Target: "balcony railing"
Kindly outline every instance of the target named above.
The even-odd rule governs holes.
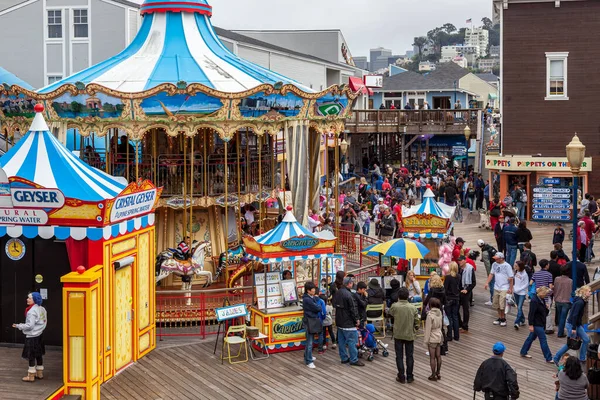
[[[351,131],[361,131],[365,132],[371,130],[376,133],[378,128],[386,128],[387,131],[393,130],[399,132],[403,131],[405,127],[411,127],[438,126],[444,131],[451,127],[456,126],[458,127],[467,125],[471,126],[476,125],[478,116],[479,109],[458,109],[418,110],[409,110],[400,109],[396,110],[354,110],[346,123],[346,127]]]

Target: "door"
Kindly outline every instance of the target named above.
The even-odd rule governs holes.
[[[432,99],[433,104],[432,107],[434,109],[441,109],[443,110],[448,109],[452,109],[450,97],[444,96],[442,97],[438,96],[434,96]]]
[[[23,237],[19,237],[19,243],[11,242],[19,252],[12,252],[7,248],[7,244],[11,238],[6,236],[0,239],[0,342],[7,343],[24,343],[25,337],[19,330],[12,328],[12,324],[16,322],[20,323],[25,321],[25,312],[27,295],[34,289],[33,284],[34,280],[33,267],[33,250],[32,252],[33,241]]]
[[[132,280],[132,264],[115,270],[114,288],[115,308],[114,328],[115,326],[115,364],[116,370],[121,369],[133,361],[133,311],[132,307],[133,303]]]
[[[60,281],[61,277],[71,272],[66,245],[65,241],[58,241],[50,239],[47,240],[38,238],[33,241],[33,280],[32,282],[34,290],[41,293],[43,298],[43,305],[46,309],[48,314],[48,319],[47,326],[44,332],[44,342],[49,345],[62,346],[62,330],[63,326],[62,321],[62,285]]]

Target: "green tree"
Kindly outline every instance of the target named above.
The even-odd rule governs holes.
[[[418,49],[418,61],[422,60],[422,55],[424,47],[425,46],[427,42],[427,38],[423,36],[418,36],[420,37],[414,37],[413,47],[415,45]]]
[[[102,107],[104,111],[108,113],[112,113],[115,112],[116,109],[115,106],[109,103],[104,103]]]
[[[454,25],[450,23],[446,23],[441,27],[446,33],[450,34],[457,31],[457,29]]]
[[[487,30],[492,30],[493,28],[493,24],[492,20],[487,17],[483,17],[481,21],[483,25],[483,28]]]
[[[81,113],[81,112],[83,108],[83,104],[80,103],[76,101],[73,101],[71,104],[71,108],[72,112],[77,113]]]

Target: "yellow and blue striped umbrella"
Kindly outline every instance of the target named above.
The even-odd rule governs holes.
[[[395,239],[385,242],[376,244],[366,248],[361,252],[365,255],[378,256],[380,255],[405,259],[423,259],[430,251],[422,244],[416,241],[404,238],[399,239]]]

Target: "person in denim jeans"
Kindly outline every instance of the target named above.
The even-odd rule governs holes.
[[[526,298],[527,293],[529,285],[529,278],[527,273],[525,270],[525,264],[521,261],[516,261],[516,270],[514,278],[515,279],[514,286],[514,291],[513,295],[518,308],[517,311],[517,315],[514,323],[514,327],[517,331],[520,326],[525,326],[525,317],[523,311],[523,305]]]
[[[360,319],[357,308],[356,303],[350,290],[354,283],[353,277],[344,277],[340,286],[336,275],[336,284],[337,290],[333,298],[333,305],[336,310],[335,320],[337,328],[338,347],[341,363],[345,364],[349,363],[353,366],[364,366],[365,364],[358,360],[358,352],[357,348],[358,340],[358,332],[357,328],[360,323]]]
[[[518,241],[516,236],[517,228],[514,224],[514,220],[512,217],[507,224],[505,224],[503,231],[504,241],[506,249],[506,262],[513,266],[516,260]]]
[[[572,280],[569,276],[569,269],[562,265],[561,270],[561,275],[554,280],[554,290],[553,288],[554,295],[556,314],[558,318],[557,325],[557,337],[562,338],[566,336],[564,331],[568,313],[571,308],[571,304],[570,299],[572,287]]]
[[[587,349],[590,341],[589,337],[585,331],[582,321],[586,303],[591,294],[591,289],[587,286],[583,286],[576,290],[574,301],[566,323],[567,334],[571,338],[579,337],[582,341],[580,349],[580,361],[585,363],[587,354]],[[555,354],[554,361],[557,364],[565,352],[569,351],[567,343]]]
[[[548,346],[546,334],[545,332],[546,320],[548,313],[548,309],[546,308],[545,299],[550,291],[549,287],[543,286],[536,289],[536,294],[531,299],[528,318],[529,322],[529,329],[530,333],[522,346],[520,353],[521,357],[528,358],[532,358],[528,353],[534,340],[539,339],[542,352],[547,363],[553,362],[552,354]]]
[[[318,320],[321,328],[317,331],[309,332],[309,324],[305,322],[306,339],[305,344],[304,360],[307,367],[312,369],[315,368],[314,362],[315,360],[312,355],[314,339],[314,335],[322,331],[321,316],[320,316],[322,309],[319,303],[319,298],[315,295],[316,287],[313,282],[307,282],[304,286],[305,292],[302,301],[302,305],[304,312],[304,318],[306,319],[310,318]]]

